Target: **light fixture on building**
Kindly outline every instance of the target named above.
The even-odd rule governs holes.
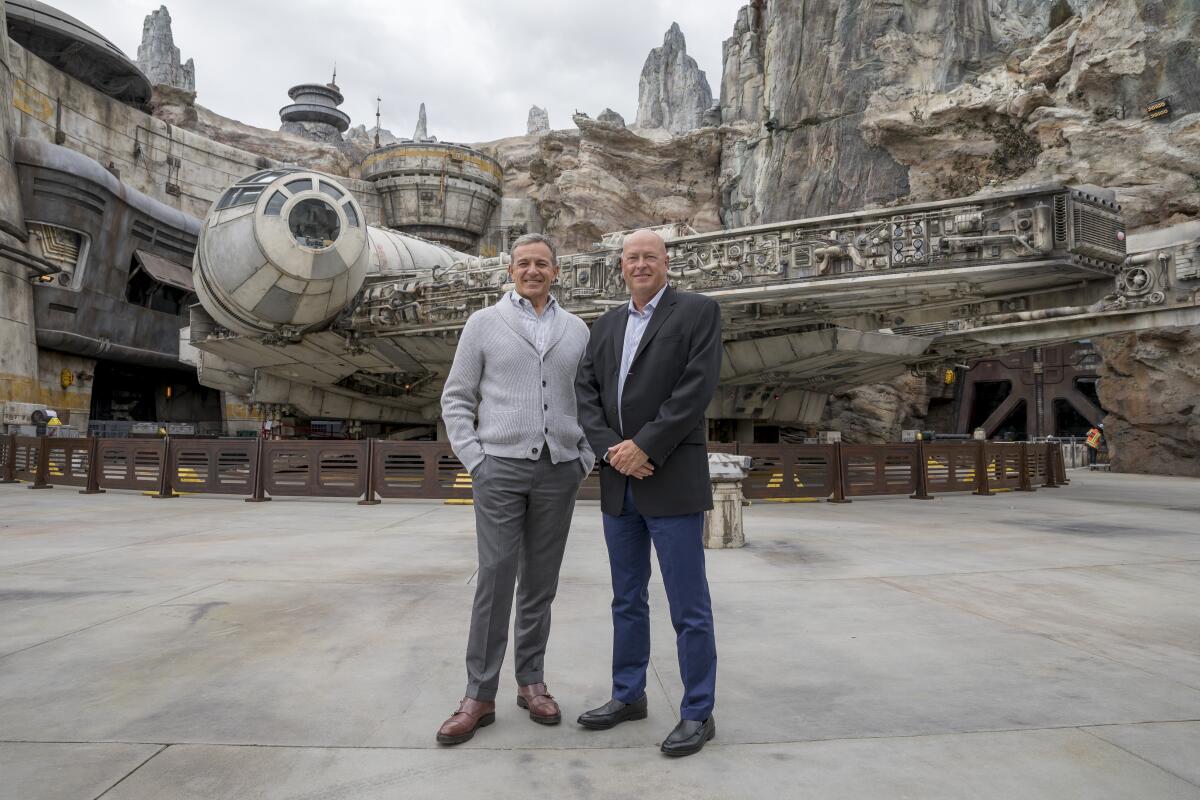
[[[1172,110],[1168,98],[1159,98],[1150,103],[1146,107],[1147,116],[1151,119],[1157,119],[1166,117],[1170,115]]]

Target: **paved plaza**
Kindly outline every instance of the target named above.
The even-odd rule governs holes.
[[[1070,487],[990,497],[868,498],[846,505],[757,503],[746,510],[747,548],[708,553],[719,648],[717,738],[697,756],[669,761],[657,746],[674,725],[681,688],[662,584],[652,586],[654,637],[649,718],[600,733],[581,730],[573,718],[607,699],[610,644],[608,571],[597,503],[579,503],[564,565],[547,662],[547,682],[564,707],[562,726],[536,726],[515,705],[511,667],[506,663],[495,724],[458,748],[439,747],[433,734],[460,699],[474,564],[473,510],[436,501],[389,502],[366,508],[345,500],[283,499],[261,505],[207,495],[160,501],[124,491],[85,497],[66,487],[29,492],[24,485],[0,485],[0,795],[4,800],[232,798],[794,798],[1200,798],[1200,480],[1074,472]]]

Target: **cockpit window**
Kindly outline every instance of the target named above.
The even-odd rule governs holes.
[[[285,194],[280,191],[276,191],[272,196],[265,207],[264,214],[276,216],[280,215],[283,206],[287,198]]]
[[[312,178],[304,178],[306,179],[295,180],[287,183],[285,186],[290,193],[294,195],[301,192],[312,190],[313,186]]]
[[[249,186],[236,186],[227,191],[220,200],[217,206],[217,210],[243,205],[255,202],[265,189],[263,185],[253,185]]]
[[[320,191],[321,191],[339,201],[344,196],[342,192],[334,186],[324,181],[319,181]]]
[[[322,249],[332,246],[338,237],[340,226],[338,215],[333,206],[320,199],[308,198],[297,203],[289,214],[288,225],[297,244],[311,248]]]

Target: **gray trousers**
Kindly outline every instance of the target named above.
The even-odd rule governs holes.
[[[551,604],[557,592],[558,578],[577,493],[584,476],[580,460],[552,464],[547,447],[538,461],[488,456],[472,475],[479,566],[466,657],[468,680],[466,695],[482,701],[494,701],[507,644],[509,623],[516,587],[515,668],[518,686],[543,682],[543,666],[551,619]]]

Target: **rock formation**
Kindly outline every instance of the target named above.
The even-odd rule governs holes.
[[[416,142],[437,142],[436,137],[429,137],[427,130],[427,120],[425,104],[421,103],[419,109],[418,120],[413,135],[412,140]]]
[[[549,117],[547,109],[541,108],[535,105],[529,109],[527,124],[527,135],[536,135],[550,131]]]
[[[356,149],[360,147],[370,150],[374,149],[376,136],[378,135],[380,147],[402,142],[402,138],[395,136],[390,130],[373,126],[368,129],[364,123],[349,129],[345,135],[346,140],[354,145]]]
[[[170,14],[165,5],[159,8],[145,17],[142,38],[137,53],[137,64],[153,84],[170,86],[191,93],[195,92],[194,61],[190,58],[182,65],[180,49],[174,45]]]
[[[665,33],[663,45],[651,50],[644,64],[639,81],[639,95],[636,128],[662,128],[673,134],[680,134],[701,127],[705,113],[712,104],[713,97],[705,74],[698,66],[694,59],[687,55],[684,35],[676,22]]]
[[[1200,330],[1167,329],[1154,332],[1107,337],[1095,342],[1103,360],[1098,388],[1101,403],[1109,411],[1104,423],[1113,470],[1200,477]]]
[[[617,112],[607,107],[597,116],[597,122],[604,124],[622,128],[626,127],[624,118]]]
[[[194,102],[194,95],[165,85],[155,86],[151,103],[153,115],[165,121],[214,140],[287,164],[297,164],[338,176],[358,177],[357,163],[372,147],[365,143],[360,148],[355,142],[330,143],[317,141],[287,133],[254,127],[222,116]]]
[[[830,5],[778,0],[765,6],[747,6],[739,12],[732,37],[724,43],[721,115],[725,137],[719,177],[723,223],[734,226],[850,210],[872,205],[963,196],[979,190],[1054,180],[1097,183],[1116,190],[1130,227],[1157,226],[1200,216],[1200,73],[1196,68],[1200,23],[1193,0],[937,0],[879,5],[860,0]],[[1107,430],[1119,470],[1145,463],[1147,469],[1185,473],[1195,469],[1196,427],[1193,408],[1181,399],[1196,392],[1195,362],[1200,331],[1172,331],[1097,343],[1106,360],[1099,392],[1111,415]],[[890,439],[895,419],[921,419],[922,388],[894,383],[859,389],[831,400],[829,418],[874,440]],[[1148,101],[1168,95],[1177,112],[1165,121],[1149,121],[1141,110]]]
[[[544,222],[544,231],[555,239],[562,253],[589,249],[604,233],[641,226],[683,221],[702,231],[719,228],[716,181],[721,144],[718,130],[708,128],[660,141],[639,136],[635,131],[576,114],[574,118],[578,130],[557,131],[472,145],[498,160],[504,171],[504,196],[533,199]]]
[[[862,386],[830,397],[821,428],[842,431],[843,441],[850,443],[873,443],[896,442],[900,440],[902,429],[924,429],[924,420],[928,412],[931,385],[924,378],[906,374],[884,383]]]

